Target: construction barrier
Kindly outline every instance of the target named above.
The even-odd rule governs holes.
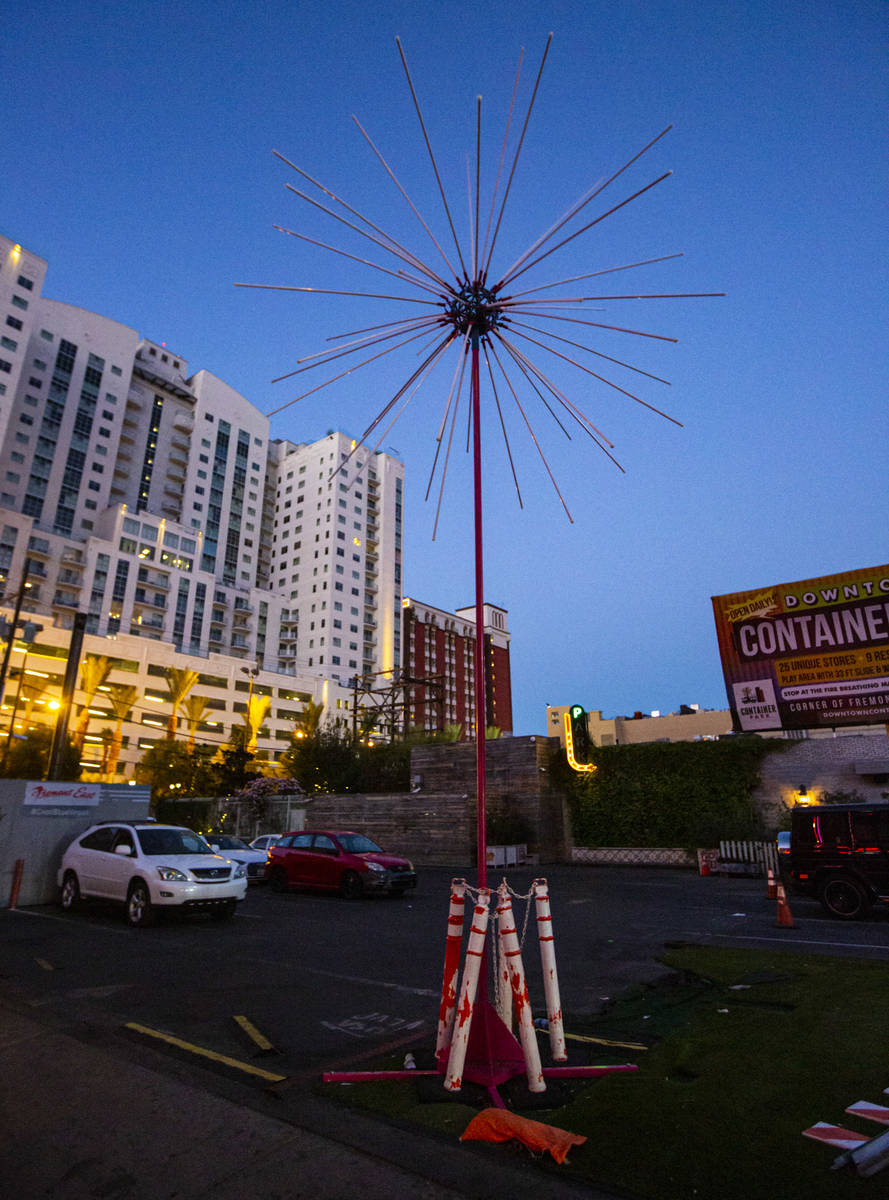
[[[465,899],[466,885],[464,879],[452,879],[451,892],[442,987],[442,992],[436,1042],[436,1059],[450,1044],[455,1010],[465,912]]]
[[[563,1062],[567,1060],[560,996],[557,973],[547,880],[537,878],[532,886],[535,897],[541,960],[551,1054],[554,1062]]]
[[[445,1080],[445,1090],[459,1091],[462,1085],[462,1079],[480,971],[483,960],[490,905],[490,890],[482,887],[478,892],[478,901],[474,907],[472,924],[467,948],[459,1001],[457,1007],[457,1022],[451,1041]]]
[[[500,940],[507,965],[511,994],[519,1029],[519,1037],[525,1062],[529,1091],[541,1092],[546,1089],[534,1026],[529,995],[508,887],[504,881],[498,890],[498,901],[497,912]]]

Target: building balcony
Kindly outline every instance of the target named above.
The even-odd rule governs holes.
[[[51,557],[52,553],[48,540],[42,538],[32,537],[28,540],[27,554],[29,557],[38,556],[47,558]]]
[[[168,591],[170,586],[169,577],[149,571],[145,568],[140,568],[138,572],[138,583],[146,587],[160,589]]]
[[[157,596],[152,593],[146,592],[144,588],[137,587],[134,598],[134,605],[143,608],[148,608],[156,610],[166,611],[167,607],[166,596]]]
[[[52,604],[55,607],[78,610],[79,606],[79,596],[60,591],[57,591],[53,597]]]
[[[131,622],[130,632],[137,635],[150,636],[163,635],[165,627],[163,621],[156,619],[147,619],[143,617],[138,617]]]

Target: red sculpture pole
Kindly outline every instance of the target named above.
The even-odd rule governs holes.
[[[477,759],[477,860],[479,889],[487,886],[487,857],[485,791],[486,761],[485,756],[486,702],[484,638],[484,594],[483,571],[481,431],[479,373],[479,335],[474,329],[471,338],[471,392],[473,431],[474,480],[475,579],[476,634],[475,657],[475,692]]]

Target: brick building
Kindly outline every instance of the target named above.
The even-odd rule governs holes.
[[[402,602],[402,648],[405,685],[405,730],[443,731],[450,726],[461,726],[461,740],[473,740],[475,732],[475,652],[476,638],[475,607],[463,608],[451,613],[406,597]],[[508,631],[506,610],[487,603],[484,607],[484,649],[486,701],[485,726],[494,726],[504,733],[512,733],[512,713],[510,667],[510,635]]]

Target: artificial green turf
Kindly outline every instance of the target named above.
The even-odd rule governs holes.
[[[876,1136],[883,1128],[844,1113],[854,1101],[889,1102],[882,1091],[889,1087],[888,964],[856,959],[688,946],[668,951],[663,961],[677,972],[665,982],[635,989],[614,1003],[601,1017],[581,1023],[566,1016],[567,1032],[647,1042],[649,1050],[624,1054],[569,1039],[569,1063],[635,1061],[639,1070],[547,1089],[559,1106],[545,1109],[515,1081],[500,1090],[520,1114],[588,1137],[562,1167],[542,1158],[541,1168],[580,1178],[613,1192],[654,1200],[696,1197],[723,1200],[831,1200],[888,1194],[889,1172],[866,1181],[851,1169],[829,1170],[840,1151],[802,1137],[802,1130],[822,1120]],[[479,1095],[436,1101],[435,1089],[394,1082],[324,1090],[381,1115],[457,1138],[478,1110],[467,1099],[487,1103]],[[504,1147],[491,1147],[490,1154],[504,1153]]]

